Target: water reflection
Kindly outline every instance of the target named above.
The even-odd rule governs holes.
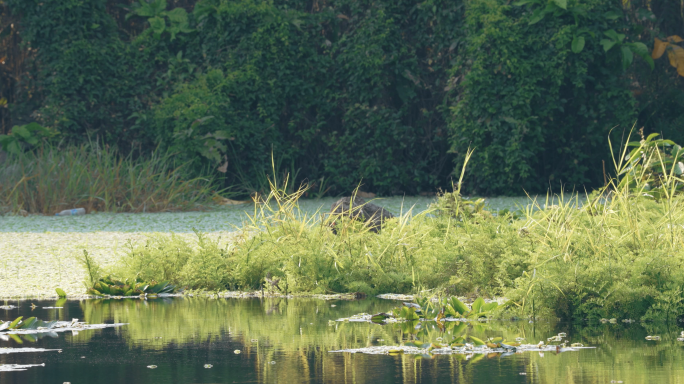
[[[446,382],[469,383],[608,383],[615,380],[630,383],[678,383],[684,381],[684,360],[682,343],[675,340],[681,330],[675,325],[604,324],[593,327],[540,321],[535,323],[506,321],[468,324],[468,333],[479,338],[502,337],[510,340],[519,337],[535,342],[564,331],[571,341],[596,346],[595,350],[561,353],[527,353],[504,357],[497,354],[437,356],[432,359],[416,359],[413,355],[377,356],[328,353],[332,350],[379,345],[394,345],[416,337],[414,327],[336,322],[329,321],[363,312],[374,313],[388,310],[396,303],[374,299],[350,302],[309,299],[225,299],[186,298],[147,300],[93,300],[65,303],[63,309],[30,309],[30,303],[22,302],[19,309],[0,311],[0,318],[7,319],[21,315],[50,320],[79,318],[91,323],[130,323],[122,328],[92,331],[22,341],[22,346],[15,340],[0,341],[0,347],[33,347],[63,349],[64,353],[20,354],[0,355],[0,364],[47,364],[21,372],[0,372],[0,383],[52,382],[93,383],[294,383],[427,383]],[[430,326],[421,341],[433,341],[451,336]],[[663,339],[657,342],[644,340],[647,335],[660,335]],[[56,306],[54,302],[35,302],[39,306]],[[156,365],[157,369],[148,369],[147,365]]]

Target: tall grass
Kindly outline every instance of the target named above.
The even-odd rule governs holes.
[[[175,164],[173,153],[154,152],[148,157],[136,158],[124,156],[114,149],[91,144],[77,146],[56,147],[48,146],[17,156],[9,155],[0,171],[0,207],[13,212],[22,211],[50,215],[65,209],[84,207],[87,211],[128,212],[151,212],[192,209],[212,195],[212,183],[210,179],[201,177],[189,178],[182,164]]]
[[[113,272],[123,277],[162,280],[195,288],[251,290],[263,287],[298,292],[327,293],[331,292],[400,293],[437,289],[463,295],[505,296],[510,300],[506,309],[516,315],[573,318],[594,318],[673,319],[684,315],[684,197],[676,193],[684,182],[663,162],[658,176],[659,194],[655,198],[644,183],[623,182],[627,174],[634,180],[653,180],[634,162],[658,165],[659,152],[638,146],[633,152],[621,152],[615,163],[616,173],[622,178],[610,180],[606,187],[587,195],[582,205],[577,195],[548,196],[546,201],[532,201],[520,216],[488,213],[480,201],[470,202],[461,197],[458,190],[443,195],[431,210],[414,215],[410,208],[385,222],[380,233],[373,233],[368,226],[348,217],[321,212],[311,215],[299,209],[298,202],[305,190],[288,193],[273,179],[270,195],[256,205],[248,221],[238,230],[235,240],[223,246],[198,234],[197,243],[193,244],[170,235],[155,235],[144,245],[132,246],[120,269]],[[279,279],[279,287],[269,287],[266,283]],[[677,159],[669,165],[680,164]]]
[[[502,287],[511,285],[523,268],[515,261],[499,267],[496,262],[506,255],[515,254],[517,259],[524,259],[527,255],[517,253],[524,245],[511,225],[508,216],[474,216],[461,220],[446,215],[434,216],[430,210],[414,215],[411,208],[398,213],[397,217],[387,220],[379,233],[374,233],[368,225],[345,216],[318,212],[310,214],[300,209],[298,203],[306,189],[289,194],[273,180],[271,192],[259,203],[231,242],[223,246],[199,234],[194,244],[173,235],[158,234],[150,237],[145,244],[133,245],[114,274],[122,278],[150,280],[169,280],[174,284],[196,288],[252,290],[262,288],[292,292],[328,293],[361,291],[368,294],[391,292],[405,293],[438,287],[464,292],[477,291],[500,295]],[[266,285],[266,276],[279,280],[278,288]]]
[[[587,203],[580,208],[576,201],[561,199],[558,205],[543,210],[538,204],[527,210],[524,222],[524,235],[533,247],[528,261],[531,267],[516,281],[516,288],[506,293],[518,304],[520,311],[526,314],[553,314],[560,317],[635,317],[672,319],[684,314],[684,197],[676,193],[684,181],[674,173],[678,158],[668,166],[662,160],[661,153],[643,140],[628,154],[626,146],[616,158],[614,165],[621,179],[611,179],[607,186],[587,196]],[[657,182],[659,186],[659,199],[648,193],[650,189],[645,180],[654,181],[645,174],[654,165],[660,170]]]

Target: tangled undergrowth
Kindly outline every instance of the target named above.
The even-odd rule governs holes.
[[[542,202],[533,201],[516,215],[506,212],[492,213],[463,198],[458,187],[446,194],[429,210],[414,215],[410,209],[385,222],[381,231],[375,234],[364,224],[339,216],[320,213],[308,215],[297,207],[303,190],[290,194],[274,187],[264,204],[257,205],[235,240],[224,246],[198,233],[196,243],[190,243],[172,235],[155,235],[142,245],[131,245],[123,264],[113,273],[121,278],[164,281],[181,286],[214,290],[244,290],[263,289],[293,292],[328,293],[334,292],[405,293],[426,290],[461,295],[504,296],[510,301],[496,310],[519,316],[550,316],[566,318],[611,318],[674,319],[684,314],[684,199],[678,193],[683,182],[677,170],[682,164],[677,157],[667,163],[657,161],[664,142],[654,145],[643,140],[630,154],[624,150],[615,166],[619,176],[653,181],[654,174],[658,175],[658,196],[648,195],[643,183],[612,181],[604,188],[590,194],[582,205],[577,197],[554,196]],[[660,165],[661,172],[651,172]],[[334,222],[336,234],[330,229]]]

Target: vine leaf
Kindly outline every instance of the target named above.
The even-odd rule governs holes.
[[[530,19],[528,25],[532,25],[537,23],[543,19],[545,15],[545,13],[542,8],[537,8],[533,13]]]
[[[601,43],[605,52],[609,51],[614,45],[615,47],[616,42],[615,40],[603,39],[602,38]]]
[[[623,68],[626,69],[630,66],[633,61],[633,53],[631,48],[627,46],[622,46],[621,49],[623,61]]]
[[[553,0],[554,3],[559,7],[565,10],[567,10],[567,0]]]
[[[160,17],[153,17],[149,19],[150,26],[151,28],[154,32],[155,36],[159,36],[164,32],[166,25],[166,23],[164,19]]]
[[[583,49],[585,45],[585,40],[583,36],[575,36],[572,41],[571,47],[573,52],[577,54],[578,53],[580,53]]]

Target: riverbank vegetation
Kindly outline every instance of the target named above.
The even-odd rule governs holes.
[[[166,281],[193,289],[229,290],[252,290],[263,289],[284,292],[317,292],[407,293],[427,290],[469,296],[505,296],[509,302],[501,308],[518,316],[554,316],[564,318],[615,318],[673,319],[684,314],[684,198],[680,194],[684,169],[681,147],[652,135],[621,149],[614,165],[621,179],[610,179],[607,186],[588,195],[586,202],[560,195],[543,201],[532,201],[530,206],[518,212],[488,212],[482,202],[464,199],[457,184],[453,192],[443,194],[430,210],[413,215],[409,206],[397,217],[386,222],[379,233],[371,232],[367,225],[344,217],[324,214],[308,215],[297,209],[302,190],[289,194],[275,186],[264,203],[257,206],[235,241],[223,247],[199,233],[194,244],[171,235],[155,235],[143,244],[131,244],[122,264],[113,272],[122,279]]]
[[[199,204],[207,202],[214,194],[214,185],[211,178],[191,175],[186,166],[176,161],[173,153],[159,150],[148,155],[135,158],[131,155],[124,156],[115,149],[93,142],[79,145],[37,145],[26,151],[14,151],[7,154],[0,167],[0,213],[29,214],[40,214],[53,215],[61,210],[82,207],[88,212],[152,212],[196,209]]]

